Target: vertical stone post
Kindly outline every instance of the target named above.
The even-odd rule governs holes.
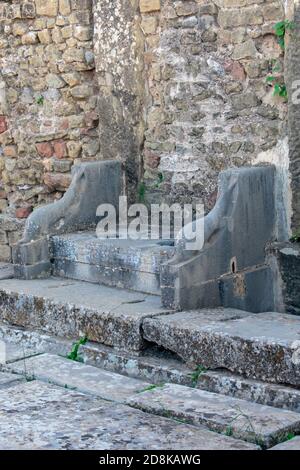
[[[139,0],[94,0],[93,10],[94,14],[94,45],[96,69],[99,83],[99,126],[100,154],[103,159],[118,159],[124,163],[127,183],[127,193],[131,201],[136,199],[136,189],[141,169],[141,152],[144,136],[143,102],[144,90],[143,64],[144,40],[140,25]]]
[[[295,90],[300,88],[300,0],[289,0],[287,15],[289,19],[295,23],[294,29],[288,33],[288,37],[286,43],[286,81],[289,99],[288,110],[289,153],[292,197],[292,229],[297,231],[300,227],[300,107],[299,92],[296,96]]]

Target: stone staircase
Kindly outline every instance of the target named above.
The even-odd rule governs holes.
[[[18,434],[22,448],[32,448],[34,441],[27,441],[27,435],[23,433],[22,425],[36,408],[43,400],[45,412],[44,430],[59,429],[61,411],[67,424],[67,429],[74,429],[74,412],[83,434],[77,432],[76,439],[77,447],[84,438],[89,415],[82,403],[89,400],[93,410],[93,430],[89,435],[95,439],[100,435],[106,442],[108,434],[112,447],[115,437],[119,449],[143,448],[182,449],[215,449],[255,450],[272,448],[299,449],[299,438],[295,437],[300,431],[299,395],[300,391],[286,386],[271,386],[262,382],[246,380],[223,372],[201,372],[197,377],[173,359],[167,366],[179,380],[186,376],[191,382],[187,385],[168,383],[156,385],[143,377],[130,377],[130,370],[134,375],[133,358],[129,359],[126,366],[127,376],[88,364],[71,361],[65,357],[71,346],[66,340],[59,340],[42,335],[33,342],[34,334],[9,327],[6,331],[6,336],[19,336],[19,343],[7,343],[7,362],[0,367],[0,409],[10,414],[10,429]],[[219,375],[224,385],[228,379],[239,389],[239,397],[207,390],[208,384],[217,383]],[[147,422],[150,428],[155,422],[161,441],[161,448],[153,441],[155,433],[149,431],[147,442],[138,442],[140,434],[137,429],[144,430]],[[108,418],[113,425],[116,418],[114,412],[108,416],[105,411],[109,406],[111,410],[118,410],[118,432],[117,437],[110,427],[100,428]],[[97,346],[87,344],[80,351],[84,361],[89,363]],[[161,368],[164,360],[159,363],[152,357],[148,357],[148,371]],[[59,410],[58,402],[64,407],[68,399],[72,400],[72,411]],[[124,426],[125,439],[126,443],[119,440],[120,427]],[[0,432],[0,449],[6,443],[4,434]],[[245,384],[251,384],[252,398],[247,395]],[[166,439],[165,428],[168,434],[175,432],[171,443]],[[101,440],[90,444],[90,448],[101,447]],[[118,362],[110,351],[111,364]],[[135,361],[146,362],[147,358],[135,357]],[[2,429],[8,425],[3,414]],[[32,344],[28,349],[28,337],[31,336]],[[56,354],[48,352],[51,348],[57,350]],[[31,409],[27,407],[29,394]],[[278,401],[274,403],[275,391]],[[15,407],[19,411],[15,417]],[[52,405],[55,400],[55,413]],[[131,426],[134,420],[135,431]],[[68,438],[70,446],[73,439]],[[8,391],[10,399],[6,401]],[[44,436],[45,443],[49,437]],[[52,417],[48,420],[49,412]]]
[[[75,385],[68,361],[57,358],[57,354],[65,355],[73,340],[86,336],[89,341],[81,350],[86,366],[96,378],[87,392],[109,401],[115,393],[102,386],[111,374],[120,374],[113,384],[117,388],[128,382],[125,377],[144,382],[134,382],[144,392],[138,395],[131,392],[115,400],[135,409],[178,420],[237,441],[246,441],[254,446],[269,448],[300,432],[300,317],[277,312],[266,307],[275,305],[273,268],[262,249],[268,237],[261,233],[260,253],[243,254],[244,266],[239,263],[239,257],[232,257],[234,246],[227,260],[220,262],[222,238],[218,238],[223,230],[227,241],[233,225],[226,220],[225,228],[208,220],[209,234],[204,250],[186,258],[172,240],[127,240],[119,238],[97,238],[93,229],[73,230],[73,219],[68,212],[68,231],[61,231],[65,220],[51,207],[51,217],[58,229],[48,236],[44,231],[49,229],[46,209],[29,220],[23,241],[17,246],[14,254],[16,278],[12,278],[11,270],[3,268],[0,283],[0,336],[35,349],[40,356],[29,358],[27,366],[32,365],[35,375],[52,383]],[[183,308],[181,302],[190,305],[189,294],[202,306],[208,302],[208,308]],[[66,214],[74,205],[69,192],[66,205],[59,206]],[[227,304],[222,306],[222,291],[227,288]],[[217,273],[214,279],[205,279],[207,271]],[[57,365],[51,374],[47,361]],[[89,167],[88,171],[95,180],[95,168]],[[190,268],[193,281],[190,286],[187,281]],[[216,248],[218,255],[210,259],[206,254],[213,254]],[[15,364],[12,369],[17,373],[23,373]],[[29,240],[35,233],[39,233],[37,239]],[[240,246],[241,257],[246,248]],[[75,177],[82,182],[81,173]],[[252,301],[258,285],[257,297]],[[249,177],[243,173],[243,181]],[[72,190],[76,196],[76,184]]]

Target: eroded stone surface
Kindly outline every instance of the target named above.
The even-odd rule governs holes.
[[[10,279],[14,277],[13,266],[12,264],[8,263],[0,263],[0,280],[6,279]]]
[[[171,420],[150,415],[123,405],[113,404],[77,392],[34,381],[11,388],[9,397],[5,391],[0,391],[0,416],[1,420],[0,439],[0,449],[89,449],[102,450],[115,449],[119,450],[126,449],[192,449],[196,450],[203,449],[256,449],[254,445],[191,426],[177,423]]]
[[[197,425],[204,425],[215,431],[228,434],[252,442],[260,443],[265,446],[269,447],[281,440],[283,436],[291,432],[300,432],[300,415],[286,410],[280,410],[217,394],[172,384],[146,391],[128,399],[127,403],[149,413],[154,413],[165,416],[178,418]]]
[[[0,372],[0,389],[9,387],[9,386],[17,384],[18,382],[22,381],[22,378],[10,373],[2,372]]]
[[[300,413],[300,391],[293,387],[283,386],[246,378],[226,371],[216,371],[208,370],[200,374],[196,385],[192,375],[194,371],[181,361],[158,350],[147,350],[138,356],[113,349],[103,345],[89,342],[81,347],[79,352],[85,363],[113,372],[157,384],[168,383],[176,383],[181,385],[196,386],[201,389],[267,405],[292,410]],[[45,352],[65,356],[70,352],[73,342],[69,340],[63,339],[33,331],[20,329],[6,325],[0,325],[0,336],[10,342],[18,343],[23,348],[29,346],[38,352]]]
[[[1,310],[0,315],[3,320],[15,325],[39,330],[59,336],[69,338],[77,338],[82,335],[87,335],[90,340],[128,350],[138,351],[145,345],[141,333],[141,323],[143,318],[164,312],[160,305],[159,297],[101,286],[83,282],[53,278],[51,279],[26,281],[20,280],[10,280],[2,281],[0,287],[0,302]]]
[[[300,363],[299,359],[300,319],[293,315],[274,313],[265,313],[246,316],[235,320],[203,322],[201,311],[197,320],[197,314],[193,313],[182,312],[153,319],[148,319],[143,322],[144,337],[148,340],[156,343],[176,353],[187,362],[191,364],[201,364],[208,368],[225,368],[245,375],[249,377],[274,382],[300,385]]]
[[[206,371],[200,375],[197,385],[197,387],[211,392],[218,393],[262,404],[279,408],[283,408],[291,411],[300,412],[300,390],[295,388],[282,385],[272,384],[265,382],[246,378],[229,372],[217,371]]]
[[[95,232],[85,232],[52,237],[52,250],[54,262],[54,274],[64,277],[99,283],[104,285],[120,287],[153,294],[160,294],[160,265],[173,254],[174,248],[165,240],[136,240],[113,238],[102,239],[97,237]]]
[[[1,357],[0,364],[6,364],[32,356],[38,353],[38,352],[42,352],[41,349],[37,350],[29,345],[24,345],[1,341]]]
[[[63,357],[51,354],[45,354],[14,363],[10,367],[13,372],[28,375],[32,377],[50,382],[62,386],[73,388],[79,391],[89,393],[107,400],[122,402],[130,396],[146,388],[149,383],[127,377],[67,359]]]
[[[298,436],[286,441],[275,446],[271,449],[269,450],[298,450],[299,452],[300,448],[300,436]]]

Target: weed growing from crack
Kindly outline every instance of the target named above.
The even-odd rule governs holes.
[[[300,229],[298,229],[293,235],[290,240],[291,242],[296,243],[300,242]]]
[[[87,336],[85,336],[81,338],[72,345],[72,347],[71,351],[67,356],[68,359],[78,362],[83,362],[83,358],[80,354],[79,356],[79,350],[80,346],[86,344],[88,340]]]
[[[202,374],[206,372],[207,370],[204,366],[200,365],[197,365],[197,366],[193,372],[189,375],[192,381],[192,387],[196,388],[195,387],[197,386],[199,379],[201,375]]]
[[[148,386],[141,390],[138,390],[137,393],[142,393],[147,391],[151,391],[157,389],[157,388],[161,388],[165,385],[163,384],[152,384]]]

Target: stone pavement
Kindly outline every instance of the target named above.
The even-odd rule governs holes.
[[[34,352],[31,348],[26,351],[23,347],[8,345],[8,362],[1,365],[0,380],[0,449],[65,449],[132,450],[137,449],[150,450],[163,449],[181,450],[260,449],[259,444],[270,445],[279,443],[288,438],[288,433],[298,433],[300,429],[300,414],[294,412],[272,408],[184,386],[168,384],[164,386],[156,386],[144,381],[122,375],[70,360],[65,357],[54,354]],[[242,424],[233,411],[237,404],[244,414],[249,413],[249,420],[252,420],[257,436],[256,441],[247,429],[241,432]],[[205,415],[205,401],[210,404],[209,415]]]

